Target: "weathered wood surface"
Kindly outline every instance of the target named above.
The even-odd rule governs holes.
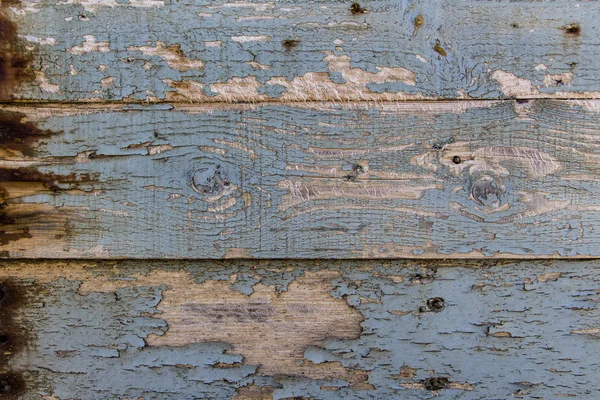
[[[471,262],[278,262],[274,261],[202,262],[47,262],[2,262],[0,285],[5,296],[0,311],[4,338],[3,377],[10,375],[11,391],[1,398],[40,399],[279,399],[286,398],[319,399],[425,399],[437,396],[442,399],[574,398],[593,399],[599,393],[600,271],[599,261]]]
[[[582,257],[599,256],[600,188],[600,101],[533,101],[403,103],[378,105],[235,105],[129,107],[5,107],[1,110],[3,157],[0,179],[2,198],[0,248],[4,257],[201,258],[372,258]]]
[[[600,1],[481,1],[477,0],[435,1],[359,1],[354,5],[349,1],[252,1],[74,0],[64,1],[32,0],[3,0],[5,17],[14,22],[15,32],[12,48],[23,62],[10,66],[28,70],[27,83],[16,93],[11,92],[4,98],[21,100],[231,102],[333,100],[402,100],[407,99],[531,97],[587,98],[600,96],[600,87],[597,66],[600,61],[600,37],[598,30]],[[10,64],[10,58],[2,58],[3,63]]]

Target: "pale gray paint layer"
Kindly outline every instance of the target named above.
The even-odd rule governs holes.
[[[598,244],[600,117],[598,102],[536,100],[528,102],[442,102],[431,104],[346,105],[342,104],[179,107],[145,107],[17,108],[17,126],[27,120],[48,131],[20,144],[5,137],[5,145],[29,155],[12,155],[3,165],[4,183],[3,242],[0,248],[8,257],[198,258],[243,257],[279,258],[494,257],[583,257],[600,255]]]
[[[489,98],[554,96],[559,98],[597,97],[600,87],[597,67],[600,56],[598,24],[600,5],[597,1],[573,2],[568,0],[550,1],[405,1],[401,0],[359,1],[363,13],[352,14],[350,1],[250,1],[246,2],[142,0],[130,1],[24,1],[21,6],[15,6],[8,11],[32,56],[36,79],[14,95],[15,99],[70,101],[161,101],[167,99],[178,101],[339,100],[377,100],[411,98]],[[415,31],[415,21],[420,15],[421,23]]]
[[[451,263],[389,261],[341,262],[205,262],[126,262],[110,263],[4,263],[0,274],[11,277],[13,284],[31,293],[19,313],[21,324],[31,337],[26,349],[13,356],[8,366],[24,377],[28,388],[21,399],[37,399],[54,394],[53,399],[168,399],[231,398],[250,385],[267,386],[267,398],[354,399],[427,398],[456,399],[558,398],[563,396],[594,399],[598,392],[598,322],[599,264],[594,261],[575,262]],[[242,327],[253,317],[258,329],[247,332],[249,342],[262,325],[272,324],[271,317],[254,312],[243,314],[240,308],[231,308],[233,294],[240,290],[243,304],[277,305],[277,297],[263,304],[255,291],[263,285],[284,295],[309,290],[293,284],[309,274],[331,274],[327,282],[330,301],[341,301],[363,317],[360,334],[353,340],[319,340],[304,349],[304,362],[316,370],[366,371],[366,382],[358,389],[345,379],[321,379],[287,375],[260,375],[261,365],[248,365],[245,356],[229,343],[192,343],[182,346],[148,346],[150,334],[162,335],[177,328],[165,320],[164,303],[187,287],[159,283],[181,273],[190,277],[189,286],[205,287],[216,280],[228,287],[235,277],[253,276],[256,280],[229,287],[233,292],[214,303],[212,310],[221,316],[204,325],[194,325],[201,309],[190,307],[201,302],[202,290],[186,298],[188,320],[198,337],[229,328],[234,320]],[[453,388],[433,392],[422,387],[432,377],[445,377]],[[445,306],[436,313],[423,307],[433,297],[443,297]],[[305,332],[300,327],[295,334],[277,339],[289,347]],[[331,338],[353,327],[342,324],[328,333]],[[288,312],[302,320],[302,313],[291,307]],[[334,317],[326,313],[310,317],[325,320]],[[308,303],[289,303],[287,307]],[[272,362],[265,358],[259,364]]]

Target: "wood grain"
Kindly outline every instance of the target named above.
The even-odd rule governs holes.
[[[134,262],[130,261],[82,262],[2,262],[0,285],[6,297],[17,301],[1,303],[2,333],[9,343],[21,343],[4,352],[1,378],[21,383],[5,396],[20,394],[20,399],[230,399],[429,399],[436,396],[445,399],[563,398],[593,398],[600,388],[597,379],[600,369],[598,358],[600,267],[599,261],[523,261],[519,262],[447,261],[326,261]]]
[[[5,257],[142,258],[367,258],[594,257],[600,255],[598,246],[600,101],[535,100],[527,102],[506,101],[374,104],[256,105],[157,106],[4,107],[0,113],[5,125],[0,185],[2,192],[0,250]]]
[[[569,0],[545,1],[483,1],[475,0],[437,1],[370,0],[357,2],[355,7],[350,1],[247,1],[75,0],[62,1],[48,0],[7,0],[4,15],[13,22],[20,38],[11,48],[30,61],[27,83],[8,98],[25,101],[228,102],[287,101],[378,101],[427,99],[566,98],[597,98],[600,93],[597,65],[600,59],[600,37],[597,32],[600,3],[593,1],[575,3]]]

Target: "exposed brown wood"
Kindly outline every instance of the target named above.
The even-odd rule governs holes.
[[[467,399],[520,397],[543,398],[593,398],[599,388],[596,379],[600,366],[597,360],[599,270],[598,261],[410,261],[262,261],[192,262],[140,261],[72,262],[66,261],[2,262],[0,286],[21,297],[18,307],[1,303],[0,318],[11,312],[15,329],[7,333],[11,339],[28,339],[5,359],[5,372],[21,379],[24,399],[114,398],[191,399],[202,397],[225,399],[277,399],[294,397],[332,399],[461,397]]]

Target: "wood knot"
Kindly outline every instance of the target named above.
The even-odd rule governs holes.
[[[450,382],[448,378],[444,377],[432,377],[422,380],[421,382],[426,390],[433,391],[441,390],[449,388],[448,387]]]
[[[471,199],[481,206],[492,208],[498,208],[502,202],[502,197],[504,194],[504,186],[499,183],[492,177],[487,176],[477,180],[473,185],[471,191]]]
[[[231,184],[224,176],[224,173],[219,165],[215,167],[208,167],[195,170],[192,175],[191,184],[193,190],[200,194],[209,195],[218,194]]]

